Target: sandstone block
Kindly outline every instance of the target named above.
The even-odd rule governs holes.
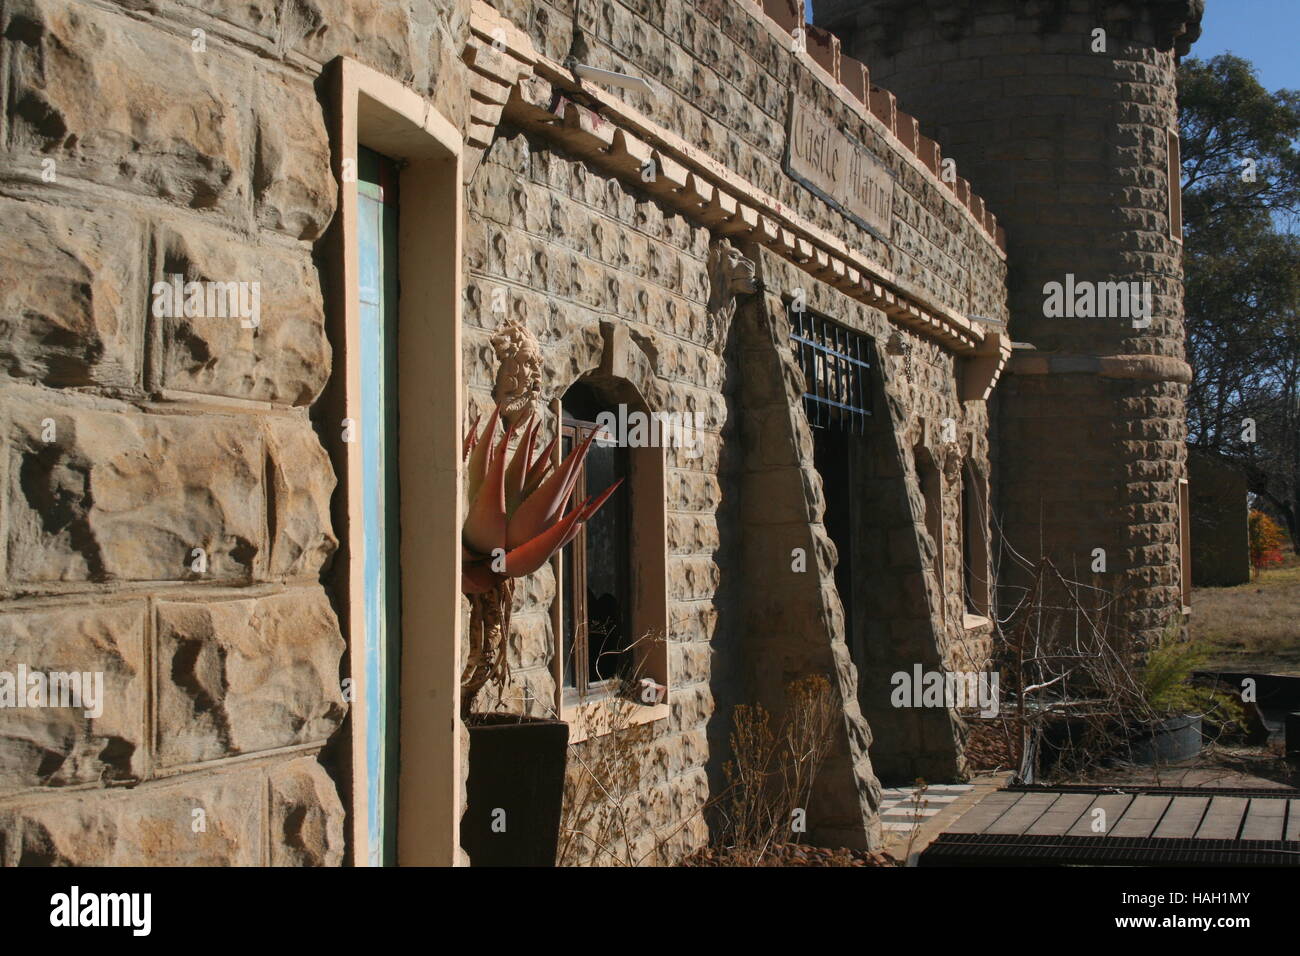
[[[194,51],[189,41],[98,8],[55,0],[22,0],[10,5],[6,38],[12,79],[8,97],[13,116],[9,133],[14,149],[35,151],[55,159],[60,176],[74,175],[196,209],[218,209],[242,220],[247,216],[250,184],[246,159],[252,155],[251,77],[243,62],[210,46],[203,52]]]
[[[253,770],[143,789],[102,791],[66,795],[0,811],[0,830],[13,845],[8,862],[12,865],[65,866],[251,866],[263,864],[262,816],[265,786],[262,772]]]
[[[270,777],[270,812],[271,826],[270,865],[275,866],[339,866],[342,861],[344,845],[344,809],[333,781],[315,757],[304,757],[275,768]]]
[[[268,486],[265,490],[272,506],[268,513],[269,573],[271,577],[317,576],[339,544],[332,531],[330,503],[336,480],[330,460],[307,419],[267,418],[265,424]]]
[[[0,615],[0,671],[17,679],[19,667],[48,679],[53,672],[78,674],[76,699],[46,689],[38,700],[31,696],[33,685],[14,686],[14,692],[31,706],[0,710],[0,792],[35,787],[53,787],[137,779],[141,773],[145,742],[144,613],[142,605],[111,608],[76,607],[53,610],[15,610]],[[55,706],[78,701],[76,706]]]
[[[186,225],[162,227],[159,237],[162,265],[154,280],[171,283],[173,275],[183,276],[183,282],[249,283],[244,305],[252,304],[252,283],[256,283],[256,316],[246,320],[237,315],[184,316],[174,302],[171,314],[155,315],[161,353],[157,363],[163,387],[243,399],[306,406],[316,399],[329,376],[332,354],[325,332],[324,311],[318,275],[309,254],[249,246],[219,232]]]
[[[256,216],[259,224],[303,240],[317,239],[323,232],[334,214],[337,194],[336,185],[331,169],[329,141],[324,122],[324,110],[312,87],[305,82],[291,82],[263,73],[257,86],[257,116],[253,186]]]
[[[115,212],[92,213],[0,198],[0,219],[6,224],[0,238],[0,318],[0,368],[15,378],[31,379],[53,386],[99,385],[129,387],[135,384],[138,371],[137,350],[142,322],[138,261],[144,246],[140,228],[125,215]]]
[[[206,603],[160,602],[157,613],[157,698],[158,720],[157,760],[166,767],[223,757],[324,740],[339,726],[346,709],[341,693],[338,666],[344,647],[338,624],[324,591],[317,587],[257,599]]]
[[[8,577],[15,582],[133,580],[248,580],[260,553],[265,520],[261,481],[265,465],[256,424],[231,418],[145,415],[122,403],[102,402],[91,409],[6,395],[8,452]]]

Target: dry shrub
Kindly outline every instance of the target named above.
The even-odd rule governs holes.
[[[1170,715],[1202,716],[1222,731],[1235,729],[1243,713],[1228,695],[1192,685],[1193,673],[1205,665],[1206,648],[1182,638],[1179,615],[1170,617],[1161,636],[1145,649],[1114,625],[1111,615],[1119,596],[1066,578],[1044,557],[1036,566],[1032,585],[1004,624],[1004,672],[1008,677],[1003,724],[1009,753],[1021,779],[1083,779],[1127,753],[1138,740],[1153,735]]]
[[[651,796],[643,782],[654,773],[653,725],[631,723],[640,705],[621,696],[604,700],[599,708],[581,711],[578,735],[587,738],[571,746],[557,865],[630,866],[671,864],[676,838],[708,810],[716,810],[721,821],[707,865],[884,865],[847,852],[832,860],[818,857],[799,863],[801,833],[792,831],[795,811],[807,808],[818,772],[829,752],[838,711],[835,695],[827,678],[813,675],[787,685],[784,717],[776,722],[761,705],[737,705],[730,745],[734,758],[723,767],[727,785],[723,792],[667,826],[657,826]]]
[[[623,692],[579,708],[572,736],[585,738],[569,745],[557,866],[625,866],[662,865],[672,862],[674,839],[701,816],[703,806],[666,826],[656,826],[656,792],[645,785],[654,775],[657,753],[653,745],[653,724],[635,722],[645,705],[639,702],[641,670],[627,670],[621,677]],[[640,641],[663,640],[662,636],[646,635]]]
[[[837,710],[835,694],[825,676],[816,675],[794,681],[787,686],[785,716],[776,727],[763,705],[738,705],[734,711],[731,747],[733,758],[723,766],[727,783],[719,842],[730,866],[758,865],[778,845],[802,842],[802,830],[794,830],[797,810],[806,812],[816,776],[829,751]]]
[[[639,810],[642,766],[653,725],[631,723],[639,704],[615,697],[603,703],[597,716],[584,710],[577,724],[587,739],[570,744],[560,844],[556,863],[561,866],[590,865],[638,865],[636,841],[643,828]]]

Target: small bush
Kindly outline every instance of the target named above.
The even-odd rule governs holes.
[[[1194,672],[1206,668],[1211,651],[1203,642],[1178,640],[1176,621],[1171,621],[1158,643],[1150,652],[1139,674],[1139,681],[1147,704],[1157,716],[1189,714],[1206,716],[1216,723],[1242,722],[1244,715],[1240,702],[1233,696],[1220,690],[1196,685],[1191,682]]]
[[[1282,551],[1283,535],[1278,525],[1265,513],[1256,509],[1252,509],[1249,516],[1249,538],[1251,562],[1257,573],[1265,568],[1275,565],[1280,565],[1283,561]]]

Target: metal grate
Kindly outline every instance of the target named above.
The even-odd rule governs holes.
[[[806,311],[790,308],[791,339],[795,357],[803,372],[807,389],[803,395],[806,413],[811,426],[858,434],[865,434],[867,419],[871,414],[871,370],[872,341],[869,337],[843,327],[823,317]]]
[[[1120,838],[1105,836],[1045,836],[943,833],[919,857],[918,866],[1040,866],[1045,865],[1144,866],[1167,865],[1192,866],[1300,866],[1300,841],[1278,841],[1180,838]]]

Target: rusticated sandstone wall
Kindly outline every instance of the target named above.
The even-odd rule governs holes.
[[[104,672],[103,714],[56,708],[0,710],[0,864],[339,864],[344,858],[345,802],[319,753],[346,717],[339,667],[346,645],[323,578],[337,545],[328,509],[336,478],[317,432],[312,406],[331,374],[331,344],[314,249],[336,211],[325,108],[314,87],[325,63],[345,53],[410,84],[463,127],[469,110],[461,54],[466,4],[348,0],[92,3],[73,0],[16,0],[4,4],[0,44],[5,109],[0,142],[0,670]],[[236,318],[156,318],[150,306],[152,284],[175,272],[193,280],[260,282],[260,324],[249,330]]]
[[[212,3],[19,0],[5,4],[0,40],[5,109],[0,140],[0,428],[0,669],[103,671],[105,711],[92,719],[64,709],[9,710],[0,715],[0,863],[344,863],[348,788],[337,749],[348,708],[339,684],[349,647],[333,607],[332,435],[318,400],[331,381],[335,336],[323,237],[336,209],[320,71],[336,55],[350,55],[415,89],[462,130],[471,130],[467,4],[405,0]],[[652,408],[705,413],[704,456],[670,458],[667,476],[670,717],[653,725],[638,799],[646,814],[638,851],[688,821],[666,846],[670,858],[701,844],[707,834],[694,811],[716,785],[734,702],[762,702],[775,711],[788,677],[825,673],[842,701],[843,727],[808,822],[817,840],[864,845],[876,841],[874,752],[897,773],[959,774],[959,723],[947,712],[900,715],[881,699],[894,665],[951,663],[962,597],[938,586],[912,448],[987,461],[985,404],[961,397],[969,359],[903,328],[912,378],[885,348],[894,322],[768,248],[737,239],[767,287],[742,305],[730,330],[707,321],[709,226],[536,133],[507,122],[493,135],[468,189],[464,229],[466,373],[471,410],[486,407],[491,378],[492,289],[507,287],[509,311],[542,339],[548,401],[602,359],[605,323],[627,331],[627,361]],[[936,149],[858,74],[856,95],[832,45],[796,53],[772,14],[802,22],[801,9],[739,1],[581,4],[568,4],[501,2],[500,9],[555,61],[574,49],[586,63],[650,75],[665,95],[631,104],[796,215],[887,269],[896,288],[958,314],[1005,318],[1005,260],[994,241],[997,226],[964,182],[939,182]],[[789,357],[784,301],[804,288],[811,308],[874,338],[883,380],[873,460],[882,562],[866,584],[883,597],[858,648],[849,648],[801,402],[802,376]],[[792,90],[821,118],[860,141],[894,179],[893,207],[880,235],[851,222],[781,169]],[[555,586],[545,569],[520,587],[512,646],[516,684],[506,704],[535,710],[551,697],[549,604]],[[154,316],[151,286],[174,272],[193,280],[259,282],[260,322]],[[960,579],[960,537],[945,533],[948,581]],[[809,547],[809,575],[790,573],[791,539]],[[943,521],[956,528],[956,485],[942,492]],[[954,418],[957,442],[939,439],[942,418]]]
[[[959,481],[945,478],[942,497],[949,589],[940,590],[911,448],[919,442],[942,461],[971,458],[987,471],[986,408],[960,397],[961,357],[909,329],[896,330],[910,357],[885,356],[893,326],[881,310],[864,305],[751,241],[739,246],[756,263],[767,294],[745,299],[720,341],[707,317],[709,245],[720,236],[646,187],[567,150],[564,138],[541,121],[528,131],[503,122],[468,187],[466,349],[470,410],[487,413],[495,368],[489,334],[508,319],[526,320],[544,349],[543,408],[602,362],[602,321],[627,327],[638,386],[653,410],[705,412],[708,425],[701,459],[669,451],[668,494],[670,717],[650,726],[638,774],[644,786],[633,802],[660,836],[690,818],[664,849],[668,860],[705,840],[703,821],[690,816],[716,789],[736,703],[760,703],[779,713],[784,683],[808,672],[828,676],[843,700],[843,726],[808,819],[815,840],[862,846],[874,839],[877,751],[892,780],[951,779],[961,774],[960,723],[948,710],[900,711],[889,706],[890,674],[904,666],[950,667],[959,644],[987,634],[964,632]],[[748,2],[578,5],[560,4],[497,4],[545,56],[561,61],[572,46],[584,63],[651,77],[663,93],[653,98],[617,91],[631,105],[851,247],[867,251],[907,286],[960,313],[1005,319],[1005,262],[986,229],[899,139],[893,126],[846,100],[844,88],[793,54],[767,16]],[[792,359],[785,302],[802,288],[810,310],[872,337],[883,362],[870,373],[889,382],[876,406],[878,489],[862,488],[866,510],[883,515],[862,551],[889,555],[856,583],[880,599],[852,650],[833,576],[836,555],[822,522],[823,500],[801,397],[804,378]],[[895,183],[887,236],[875,235],[845,217],[782,169],[792,90],[830,124],[846,130],[888,169]],[[552,573],[544,568],[516,593],[512,685],[503,706],[537,715],[553,713]],[[532,79],[527,100],[548,105],[566,91]],[[791,572],[791,548],[805,548],[811,573]],[[650,852],[656,834],[637,831],[635,857]],[[941,438],[945,418],[954,420],[951,448]]]
[[[1190,371],[1184,360],[1181,243],[1171,235],[1170,198],[1168,132],[1177,131],[1176,62],[1198,35],[1202,0],[1075,0],[1030,5],[1013,0],[821,0],[816,19],[842,37],[845,50],[871,63],[874,78],[895,93],[1000,214],[1014,264],[1009,287],[1012,338],[1035,345],[1037,352],[1018,352],[997,397],[999,511],[1007,545],[1031,560],[1045,554],[1067,576],[1116,595],[1113,632],[1139,648],[1157,637],[1172,619],[1181,624],[1178,481],[1186,476],[1184,401]],[[1086,282],[1149,282],[1152,321],[1140,328],[1124,317],[1054,317],[1044,314],[1044,284],[1066,282],[1067,274]],[[1002,565],[1004,609],[1016,604],[1032,574],[1008,553]],[[1106,573],[1091,575],[1094,548],[1106,551]],[[1104,31],[1104,49],[1096,49],[1096,30]]]

